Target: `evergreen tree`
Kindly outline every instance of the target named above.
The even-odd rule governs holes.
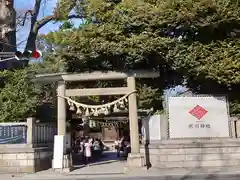
[[[231,101],[235,101],[235,105],[239,103],[239,96],[237,92],[239,88],[240,80],[240,25],[239,20],[240,10],[239,1],[233,0],[139,0],[85,0],[78,4],[78,9],[81,9],[85,17],[90,23],[86,24],[78,29],[70,32],[59,31],[48,34],[45,38],[54,43],[66,47],[59,56],[67,63],[66,70],[72,72],[91,70],[118,70],[143,69],[160,70],[162,79],[158,81],[158,85],[162,88],[166,85],[187,81],[190,88],[201,93],[228,94]]]

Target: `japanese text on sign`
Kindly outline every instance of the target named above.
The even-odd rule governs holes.
[[[211,128],[210,124],[190,124],[189,123],[188,128]]]

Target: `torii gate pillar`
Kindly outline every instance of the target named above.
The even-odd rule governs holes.
[[[58,81],[57,88],[57,96],[58,94],[57,101],[58,101],[57,104],[57,118],[58,124],[57,122],[58,126],[58,135],[64,135],[65,137],[66,133],[66,100],[62,97],[65,97],[65,94],[66,86],[64,81]]]
[[[71,159],[69,154],[67,154],[66,137],[66,127],[67,115],[66,104],[66,100],[64,99],[66,90],[66,86],[65,81],[61,80],[57,82],[57,96],[58,94],[57,101],[57,123],[58,135],[62,135],[64,138],[64,140],[63,145],[64,143],[63,152],[63,159],[61,159],[62,164],[62,168],[57,168],[53,167],[56,171],[60,171],[69,172],[72,170],[72,164]],[[54,159],[53,162],[54,164]]]
[[[130,132],[131,148],[131,152],[128,157],[127,162],[127,166],[130,167],[143,167],[144,165],[144,158],[140,153],[139,131],[138,122],[137,106],[137,102],[136,93],[132,93],[128,98],[129,104],[129,122]],[[136,89],[135,77],[128,77],[127,80],[127,85],[130,92],[134,92]]]

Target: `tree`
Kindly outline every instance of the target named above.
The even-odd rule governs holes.
[[[198,0],[123,0],[112,0],[108,1],[102,0],[86,0],[76,6],[82,11],[89,23],[81,27],[77,30],[52,32],[45,37],[48,41],[62,46],[64,51],[58,56],[66,62],[66,70],[71,72],[91,70],[121,70],[145,68],[154,69],[159,69],[163,78],[157,82],[161,85],[178,83],[184,80],[188,81],[190,87],[201,92],[211,92],[211,84],[214,84],[214,92],[231,94],[231,98],[240,102],[238,96],[233,95],[239,87],[240,81],[240,43],[239,39],[240,35],[240,25],[239,21],[240,9],[239,2],[234,0],[206,0],[202,1]]]
[[[36,111],[38,106],[45,100],[46,95],[43,90],[47,91],[51,90],[50,87],[41,86],[37,85],[32,82],[33,75],[37,73],[46,72],[52,72],[57,70],[53,65],[55,64],[50,61],[46,63],[38,65],[30,65],[27,67],[20,69],[16,69],[9,71],[5,70],[5,71],[0,72],[0,120],[2,122],[13,121],[17,121],[22,120],[32,115],[36,115]],[[45,0],[35,0],[35,4],[33,9],[28,10],[24,12],[23,16],[17,16],[22,20],[18,22],[23,26],[28,19],[29,15],[31,24],[25,50],[36,50],[36,42],[39,29],[51,21],[64,21],[67,19],[77,18],[82,17],[76,14],[70,14],[70,11],[74,11],[73,10],[76,0],[59,0],[55,9],[54,10],[52,15],[43,17],[41,20],[39,17],[39,11],[42,4]],[[17,47],[16,42],[16,22],[15,9],[13,8],[14,0],[0,0],[0,24],[1,40],[2,50],[6,52],[15,52]]]
[[[27,69],[21,69],[13,71],[1,71],[0,74],[1,79],[0,80],[0,121],[3,122],[7,122],[25,120],[26,117],[30,117],[35,114],[36,109],[36,105],[37,107],[40,103],[42,99],[42,95],[39,87],[33,82],[32,78],[33,73],[30,74],[31,70],[31,66]]]
[[[30,50],[35,49],[35,44],[37,36],[39,29],[51,21],[63,20],[68,19],[77,18],[81,18],[81,16],[80,15],[72,14],[71,15],[69,14],[73,9],[74,8],[77,1],[78,0],[59,0],[57,4],[57,6],[54,10],[52,15],[44,17],[43,18],[38,20],[38,16],[40,7],[42,2],[42,0],[35,0],[35,4],[34,9],[29,11],[31,16],[31,26],[30,31],[25,49]]]
[[[79,14],[75,13],[74,8],[78,0],[58,0],[57,3],[56,7],[53,11],[52,15],[46,16],[42,18],[39,18],[39,12],[41,5],[46,1],[44,0],[35,0],[34,8],[32,9],[26,10],[22,15],[18,16],[18,18],[23,20],[19,21],[23,27],[28,19],[30,20],[30,26],[29,33],[26,44],[25,50],[35,50],[36,48],[36,44],[35,46],[37,36],[40,28],[41,28],[51,21],[60,21],[68,19],[77,18],[81,18],[83,17]],[[8,47],[8,51],[15,51],[17,46],[16,43],[16,14],[13,4],[14,6],[14,0],[0,0],[0,23],[2,31],[2,35],[1,39],[6,39],[5,43],[5,47]]]
[[[1,50],[7,52],[14,52],[16,49],[16,28],[15,30],[16,24],[16,14],[13,4],[14,6],[14,0],[0,0],[0,32],[1,30],[0,41],[1,39],[0,48]],[[3,43],[5,44],[2,44]]]

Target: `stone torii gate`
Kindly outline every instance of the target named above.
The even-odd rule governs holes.
[[[66,99],[62,97],[82,96],[105,95],[124,95],[129,94],[128,99],[128,104],[130,133],[131,145],[131,153],[128,158],[127,163],[128,167],[142,167],[144,164],[144,157],[140,154],[139,133],[138,121],[137,106],[137,102],[135,90],[136,90],[135,78],[155,78],[159,77],[159,72],[151,72],[144,70],[136,70],[138,71],[124,72],[117,72],[113,71],[103,72],[97,71],[89,73],[70,74],[68,73],[46,74],[42,74],[36,75],[37,82],[49,83],[52,82],[57,82],[57,92],[58,98],[57,103],[57,117],[58,131],[58,135],[66,136]],[[127,79],[127,87],[98,88],[78,89],[66,89],[66,82],[81,81],[106,80],[119,80],[122,79]]]

